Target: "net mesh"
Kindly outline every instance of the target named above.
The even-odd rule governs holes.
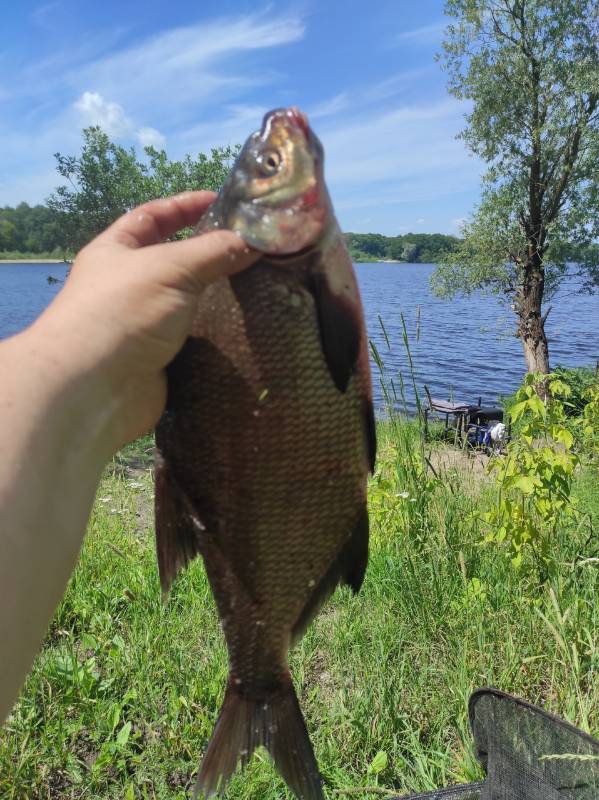
[[[482,689],[472,695],[469,706],[470,721],[478,757],[486,774],[484,783],[456,786],[421,794],[403,796],[402,800],[477,800],[599,800],[599,742],[575,727],[531,704],[494,689]]]

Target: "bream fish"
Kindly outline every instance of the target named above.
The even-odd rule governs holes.
[[[364,577],[368,554],[367,475],[375,459],[375,431],[364,319],[354,271],[324,183],[322,147],[301,111],[291,107],[266,114],[261,130],[249,137],[217,199],[200,220],[196,234],[222,227],[236,232],[264,255],[249,269],[207,287],[201,296],[191,336],[168,368],[168,404],[157,428],[156,507],[157,552],[162,589],[166,594],[179,570],[198,554],[202,554],[227,644],[230,670],[222,709],[201,765],[196,790],[209,796],[223,789],[239,762],[244,765],[256,747],[265,745],[287,785],[303,800],[323,799],[320,775],[288,667],[288,650],[298,641],[339,582],[358,592]]]

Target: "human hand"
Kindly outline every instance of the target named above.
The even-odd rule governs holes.
[[[195,224],[216,196],[210,192],[190,192],[162,200],[156,200],[132,210],[95,239],[78,254],[64,288],[32,330],[42,334],[45,342],[52,341],[58,368],[84,371],[95,396],[103,398],[114,406],[107,444],[111,452],[151,428],[159,418],[166,402],[166,378],[164,369],[180,349],[190,331],[199,294],[205,285],[251,265],[260,256],[230,231],[216,231],[182,241],[168,242],[162,241],[181,228]]]

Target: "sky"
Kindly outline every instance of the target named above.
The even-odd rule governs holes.
[[[325,149],[325,174],[342,230],[396,235],[408,232],[457,233],[478,200],[482,166],[456,137],[463,126],[466,106],[447,94],[445,74],[437,61],[445,23],[442,0],[306,0],[264,3],[241,0],[103,0],[99,4],[78,0],[21,0],[3,7],[0,58],[0,206],[42,202],[60,182],[53,154],[75,155],[81,150],[81,128],[98,123],[120,145],[135,146],[141,156],[143,145],[163,146],[171,159],[208,150],[213,146],[241,143],[260,125],[263,114],[274,107],[298,105],[308,116]]]

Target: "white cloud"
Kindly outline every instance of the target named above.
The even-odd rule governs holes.
[[[134,127],[133,123],[127,116],[122,106],[117,103],[105,100],[98,92],[85,91],[79,99],[75,102],[74,106],[80,113],[86,125],[99,125],[109,136],[120,137],[128,137],[132,134]]]
[[[422,225],[425,223],[425,219],[421,217],[415,220],[417,225]]]
[[[467,217],[457,217],[452,219],[451,220],[451,226],[460,232],[467,221]]]
[[[171,29],[92,62],[83,69],[68,75],[67,80],[75,84],[85,83],[95,86],[98,93],[114,99],[136,116],[157,109],[170,115],[172,121],[197,117],[199,106],[217,96],[220,103],[240,94],[240,90],[271,81],[273,77],[267,70],[251,73],[242,66],[245,53],[300,41],[304,34],[304,26],[299,17],[279,16],[268,14],[216,19],[210,22]]]
[[[142,147],[151,145],[159,148],[164,146],[166,140],[163,134],[154,128],[146,126],[138,128],[120,104],[105,99],[99,93],[87,91],[75,102],[74,106],[80,114],[85,125],[98,125],[111,137],[115,138],[136,139]]]
[[[401,32],[396,36],[396,40],[400,42],[408,42],[417,44],[434,43],[441,41],[442,34],[447,24],[445,21],[438,21],[438,22],[423,26],[410,30]]]
[[[347,92],[342,92],[331,98],[312,107],[308,112],[308,118],[311,120],[330,116],[338,113],[346,109],[349,105],[349,96]]]
[[[153,127],[141,127],[136,133],[136,137],[142,147],[152,146],[158,149],[163,148],[166,143],[166,137]]]
[[[0,149],[6,169],[2,168],[2,196],[11,204],[23,197],[43,199],[56,184],[52,153],[74,153],[79,149],[81,124],[99,124],[113,137],[162,147],[167,136],[171,158],[221,144],[243,142],[250,130],[255,130],[267,108],[256,105],[234,105],[242,97],[246,99],[251,88],[279,82],[281,75],[264,66],[261,51],[302,40],[305,25],[299,15],[276,13],[271,6],[263,13],[224,17],[163,31],[151,37],[133,39],[136,32],[119,27],[78,38],[68,49],[61,46],[37,61],[31,61],[3,82],[11,90],[8,99],[0,86],[0,102],[9,101],[11,119],[19,119],[19,125],[7,125],[7,114],[0,121]],[[36,196],[21,179],[25,164],[27,173],[42,176],[30,185],[36,187]],[[50,5],[38,7],[40,21],[63,6],[54,7]],[[250,56],[259,54],[259,66]],[[215,109],[224,119],[215,119]],[[121,44],[126,33],[128,45]]]
[[[454,138],[462,125],[463,106],[452,100],[446,100],[427,106],[403,106],[392,111],[369,114],[367,119],[358,118],[338,120],[334,125],[323,127],[319,134],[328,155],[326,169],[329,180],[339,186],[368,184],[411,179],[429,183],[436,175],[441,182],[447,173],[452,173],[456,187],[460,187],[465,179],[479,171],[478,162],[469,156],[463,144]]]
[[[180,149],[194,153],[201,151],[206,151],[213,147],[241,144],[246,140],[250,133],[260,128],[262,119],[270,108],[260,105],[230,104],[223,109],[226,115],[193,125],[182,132],[180,136]]]

